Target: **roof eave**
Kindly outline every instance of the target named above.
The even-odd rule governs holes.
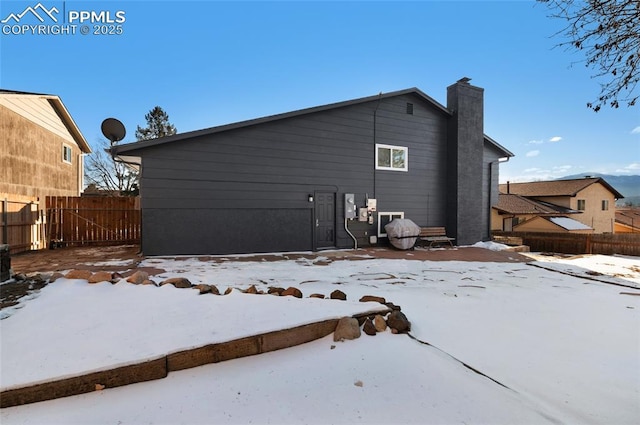
[[[360,98],[307,108],[284,113],[267,116],[209,128],[187,132],[161,138],[135,142],[122,145],[117,145],[113,152],[117,154],[150,147],[190,138],[208,135],[283,119],[354,105],[407,94],[415,94],[422,98],[440,112],[449,116],[453,115],[448,109],[416,87],[407,89],[396,91]],[[486,136],[485,137],[505,151],[499,144]]]
[[[76,142],[83,153],[88,154],[92,152],[91,148],[79,129],[72,117],[58,96],[54,96],[44,95],[48,100]]]

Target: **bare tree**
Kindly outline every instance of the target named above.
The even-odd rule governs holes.
[[[138,193],[138,169],[119,161],[112,157],[108,151],[111,146],[110,142],[100,139],[99,146],[87,159],[85,165],[85,179],[89,186],[99,190],[103,193],[115,196],[136,196]]]
[[[114,145],[100,138],[99,146],[87,160],[85,166],[85,179],[89,186],[109,195],[118,196],[137,196],[139,191],[138,187],[139,171],[136,166],[124,162],[110,155],[110,148]],[[176,134],[176,127],[170,123],[168,114],[160,107],[156,106],[144,116],[148,127],[137,126],[136,137],[137,141],[152,139]]]
[[[557,45],[583,52],[586,56],[585,66],[595,70],[594,77],[603,80],[600,93],[596,101],[588,102],[586,106],[597,112],[604,106],[618,108],[621,102],[630,107],[635,105],[640,95],[636,91],[640,77],[640,1],[636,0],[537,0],[547,5],[551,12],[551,17],[567,21],[566,27],[555,35],[565,36],[568,40]]]

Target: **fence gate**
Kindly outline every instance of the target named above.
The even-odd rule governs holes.
[[[134,244],[140,244],[141,218],[139,206],[139,198],[129,197],[48,197],[46,198],[47,218],[47,236],[50,244],[60,244],[64,246]]]
[[[46,244],[44,230],[46,226],[46,218],[43,207],[36,197],[28,197],[4,193],[0,193],[0,244],[8,244],[11,254],[40,249],[44,248]]]

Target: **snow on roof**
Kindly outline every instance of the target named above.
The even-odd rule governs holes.
[[[566,217],[549,217],[548,220],[557,225],[567,230],[592,230],[592,228],[576,220]]]

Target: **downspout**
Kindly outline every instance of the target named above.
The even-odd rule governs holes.
[[[354,242],[354,250],[357,250],[358,248],[357,240],[348,228],[348,220],[345,216],[344,222],[344,226],[345,230],[353,240]]]
[[[493,170],[494,164],[499,164],[502,162],[508,162],[511,157],[504,157],[506,158],[501,158],[496,161],[489,162],[489,175],[488,182],[489,180],[488,203],[488,232],[489,240],[493,239],[492,238],[492,180]],[[509,182],[507,182],[507,193],[509,193]],[[502,224],[500,228],[505,228]]]
[[[377,112],[380,105],[381,101],[382,92],[379,92],[378,98],[376,106],[374,110],[373,117],[373,130],[374,152],[374,162],[373,185],[373,199],[377,199],[376,196],[376,176],[377,172],[376,171],[377,163],[375,163],[375,159],[377,154],[376,150],[377,136]]]

